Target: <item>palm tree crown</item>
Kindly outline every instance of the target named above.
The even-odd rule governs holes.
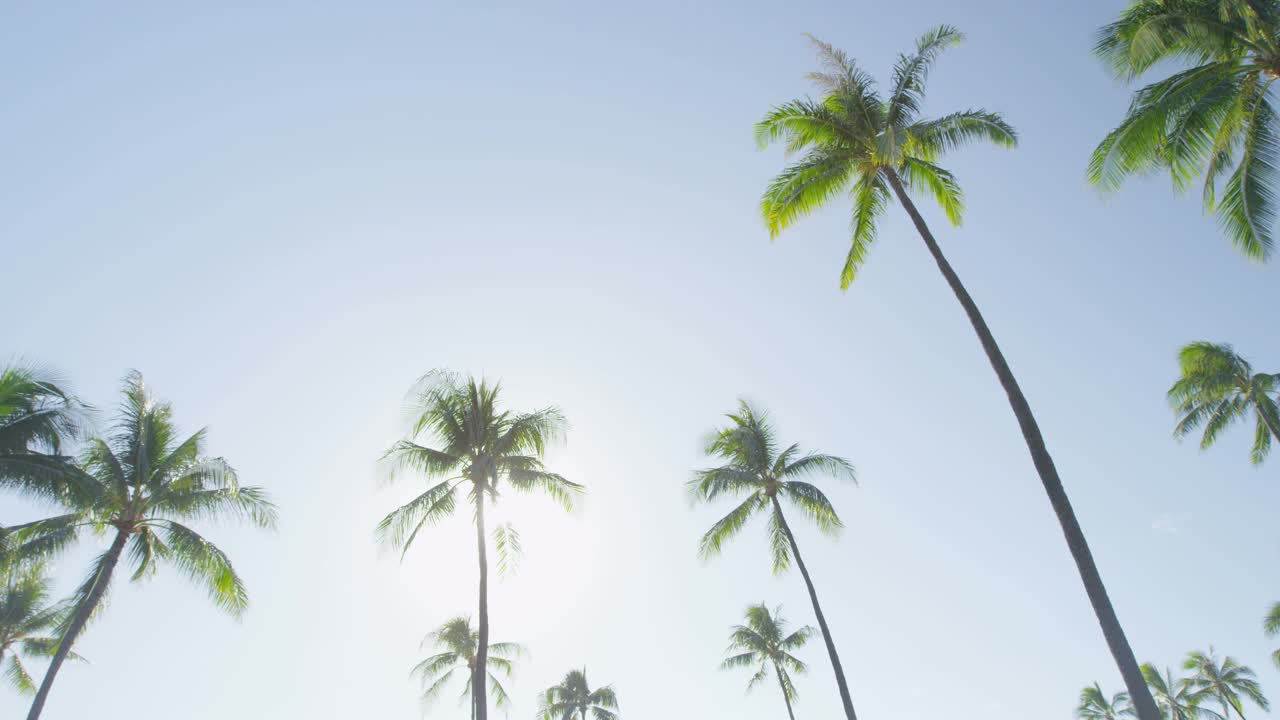
[[[541,697],[538,715],[538,720],[588,720],[589,715],[592,720],[617,720],[619,707],[616,694],[611,686],[605,686],[592,691],[589,687],[584,669],[569,671],[561,682],[545,690]]]
[[[520,492],[543,492],[570,510],[574,497],[583,487],[545,469],[541,458],[548,444],[563,434],[566,420],[557,408],[551,407],[521,414],[500,409],[501,386],[470,378],[464,381],[447,372],[432,372],[420,381],[414,407],[415,419],[408,438],[400,440],[383,455],[392,479],[407,471],[442,479],[423,493],[386,516],[376,528],[381,540],[407,552],[421,531],[451,514],[456,509],[458,489],[464,487],[471,502],[476,504],[482,496],[496,501],[502,482]],[[426,436],[436,439],[436,448],[421,443]]]
[[[1280,4],[1273,0],[1137,0],[1117,20],[1101,29],[1094,50],[1121,78],[1134,79],[1166,60],[1191,66],[1136,91],[1124,120],[1096,148],[1089,167],[1089,179],[1104,190],[1117,189],[1128,176],[1165,169],[1178,190],[1188,189],[1199,176],[1204,178],[1202,197],[1205,207],[1215,212],[1227,236],[1248,258],[1265,259],[1272,249],[1280,152],[1280,122],[1268,91],[1280,72]],[[1219,197],[1216,184],[1225,175],[1226,180]]]
[[[1263,622],[1264,630],[1269,637],[1280,637],[1280,602],[1276,602],[1270,609],[1265,617]],[[1272,653],[1273,662],[1280,668],[1280,648]]]
[[[753,667],[758,669],[747,682],[748,693],[767,678],[771,668],[779,683],[790,715],[792,703],[798,699],[790,673],[804,674],[808,667],[791,653],[804,646],[815,632],[811,626],[803,626],[790,633],[786,633],[786,622],[779,607],[772,611],[763,603],[748,607],[746,614],[746,624],[732,627],[731,640],[726,652],[733,653],[722,662],[722,669]]]
[[[1098,684],[1094,685],[1084,688],[1081,693],[1078,705],[1075,711],[1075,717],[1081,720],[1117,720],[1136,716],[1127,692],[1119,692],[1108,699]]]
[[[852,467],[844,458],[820,453],[802,453],[797,443],[780,450],[767,415],[740,400],[738,412],[727,415],[732,425],[715,432],[706,445],[706,453],[726,461],[725,465],[698,471],[688,485],[694,499],[710,502],[724,496],[747,497],[703,535],[700,545],[701,556],[709,557],[719,553],[725,542],[739,534],[751,518],[762,513],[768,515],[769,536],[774,572],[784,572],[792,563],[792,549],[778,500],[784,500],[796,507],[825,534],[836,535],[841,527],[841,521],[826,495],[817,487],[801,478],[822,474],[852,481],[856,478]]]
[[[1217,713],[1201,705],[1203,695],[1190,686],[1185,679],[1175,679],[1167,667],[1163,674],[1152,664],[1143,664],[1141,669],[1157,705],[1167,720],[1223,720]]]
[[[1269,452],[1273,439],[1280,440],[1280,410],[1275,399],[1280,390],[1280,374],[1254,373],[1251,365],[1227,344],[1195,342],[1184,347],[1178,355],[1181,375],[1168,392],[1169,400],[1181,417],[1174,430],[1174,435],[1182,438],[1203,425],[1201,448],[1206,449],[1212,445],[1227,426],[1252,414],[1255,418],[1255,428],[1251,459],[1254,464],[1261,463]]]
[[[1269,704],[1252,670],[1228,655],[1219,660],[1211,646],[1207,653],[1197,651],[1189,653],[1183,668],[1194,672],[1185,682],[1190,689],[1205,696],[1217,699],[1221,705],[1224,718],[1230,718],[1231,709],[1244,720],[1242,699],[1249,699],[1264,710],[1269,710]]]
[[[478,633],[472,626],[470,618],[459,616],[451,619],[424,638],[422,645],[431,644],[441,651],[424,659],[414,667],[412,673],[420,682],[423,688],[422,697],[425,702],[432,701],[458,672],[466,679],[461,698],[470,698],[472,690],[471,675],[475,668]],[[489,644],[487,658],[489,693],[493,696],[495,705],[501,709],[509,704],[509,696],[494,671],[500,672],[505,678],[509,678],[513,670],[513,661],[526,653],[519,644],[505,642]]]
[[[852,239],[841,276],[841,286],[847,288],[855,278],[876,237],[878,220],[889,206],[891,193],[902,188],[935,198],[953,224],[960,224],[963,212],[963,193],[953,174],[936,164],[947,152],[982,139],[1008,148],[1016,145],[1016,133],[999,114],[983,110],[965,110],[930,119],[920,117],[926,78],[941,51],[963,40],[963,35],[953,27],[941,26],[919,37],[914,53],[901,55],[893,70],[892,85],[886,98],[881,97],[873,79],[838,49],[811,37],[824,69],[809,76],[822,94],[818,99],[798,99],[774,107],[756,126],[757,142],[763,147],[781,140],[789,153],[805,153],[771,182],[762,199],[761,210],[772,237],[848,189],[853,202]]]
[[[36,686],[22,660],[22,655],[47,658],[53,655],[59,642],[55,631],[65,620],[69,607],[64,603],[50,603],[50,582],[38,569],[29,569],[8,579],[0,589],[0,665],[6,678],[14,688],[25,694],[35,693]]]
[[[57,384],[53,376],[32,367],[10,366],[0,370],[0,488],[14,489],[26,495],[56,501],[75,488],[75,472],[69,468],[70,459],[63,454],[67,441],[79,437],[85,413],[84,406]],[[66,538],[33,537],[27,525],[0,527],[0,569],[41,561],[64,546]]]

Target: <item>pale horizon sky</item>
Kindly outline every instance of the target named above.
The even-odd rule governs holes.
[[[837,542],[792,518],[839,648],[860,719],[1069,719],[1083,685],[1123,689],[1004,396],[965,318],[900,208],[891,208],[865,271],[847,294],[836,283],[848,241],[848,204],[839,201],[770,244],[756,202],[784,156],[755,150],[751,125],[773,104],[805,94],[814,60],[805,31],[845,49],[880,79],[920,32],[945,21],[969,36],[944,56],[930,80],[927,114],[980,106],[1002,112],[1022,135],[1019,149],[970,148],[947,159],[968,194],[966,225],[956,230],[925,204],[935,234],[985,314],[1033,406],[1139,660],[1176,667],[1188,651],[1213,646],[1253,667],[1272,700],[1280,703],[1280,680],[1260,618],[1280,596],[1277,457],[1257,469],[1247,463],[1248,428],[1237,427],[1209,453],[1170,438],[1174,417],[1164,399],[1184,342],[1230,341],[1260,369],[1280,367],[1280,341],[1261,318],[1280,301],[1276,267],[1243,260],[1201,211],[1197,192],[1180,198],[1158,177],[1103,199],[1083,179],[1089,151],[1122,114],[1129,93],[1090,56],[1092,36],[1125,2],[674,2],[646,3],[230,3],[204,7],[11,4],[0,10],[0,131],[7,137],[0,212],[11,311],[0,353],[55,367],[108,421],[123,373],[137,367],[187,431],[209,427],[208,450],[272,493],[283,515],[278,533],[200,525],[232,557],[252,596],[243,621],[230,620],[173,571],[140,586],[118,581],[107,610],[78,645],[91,664],[65,667],[45,711],[47,720],[414,718],[422,715],[409,675],[422,636],[453,615],[475,613],[474,545],[467,512],[433,530],[402,562],[373,543],[375,522],[423,484],[380,485],[374,461],[403,432],[403,395],[420,374],[440,366],[503,380],[510,408],[560,405],[572,427],[547,464],[590,490],[571,516],[540,499],[505,498],[501,512],[522,530],[526,555],[517,575],[492,586],[493,636],[531,649],[511,684],[511,718],[531,720],[537,693],[576,666],[617,689],[624,719],[720,717],[777,720],[785,711],[775,687],[743,695],[748,674],[717,671],[730,630],[750,603],[781,604],[792,623],[814,623],[800,575],[772,576],[759,526],[709,563],[697,560],[697,538],[728,506],[689,507],[683,485],[702,459],[699,441],[743,395],[771,411],[781,440],[848,457],[858,469],[858,487],[824,483],[847,526]],[[812,671],[799,681],[799,720],[839,717],[838,694],[820,641],[803,651]],[[90,539],[57,563],[59,589],[77,583],[98,545]],[[0,524],[33,518],[42,509],[2,495]],[[21,717],[28,703],[2,688],[0,718]],[[461,720],[468,712],[446,695],[427,716]]]

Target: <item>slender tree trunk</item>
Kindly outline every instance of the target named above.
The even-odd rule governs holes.
[[[65,634],[59,643],[27,716],[27,720],[39,720],[53,683],[61,667],[93,612],[103,597],[130,534],[124,530],[118,530],[116,537],[104,557],[99,574],[84,601],[77,609]]]
[[[775,670],[783,695],[790,720],[795,720],[795,718],[789,694],[780,669],[775,662],[774,664]]]
[[[486,535],[484,509],[484,487],[478,487],[476,501],[476,522],[479,577],[478,632],[475,667],[472,679],[472,692],[475,711],[475,720],[487,720],[487,697],[485,684],[489,631],[487,581]]]
[[[818,623],[832,664],[845,714],[848,720],[856,720],[856,715],[840,661],[827,623],[819,603],[815,588],[800,553],[795,539],[782,511],[781,506],[776,497],[771,497],[771,501],[787,537],[793,556],[805,582]]]
[[[966,313],[996,374],[1008,397],[1035,466],[1058,520],[1113,658],[1117,664],[1140,720],[1162,720],[1145,682],[1138,664],[1110,600],[1085,538],[1029,405],[977,306],[944,256],[929,229],[894,172],[886,171],[887,178],[899,200],[908,213],[944,277]]]

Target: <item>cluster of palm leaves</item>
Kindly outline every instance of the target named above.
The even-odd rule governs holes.
[[[1178,678],[1167,668],[1162,672],[1152,664],[1141,665],[1145,681],[1164,720],[1230,720],[1233,714],[1244,720],[1245,700],[1265,711],[1269,710],[1269,703],[1262,691],[1253,671],[1230,656],[1219,658],[1211,646],[1208,652],[1193,651],[1188,654],[1182,666],[1189,674]],[[1129,694],[1121,692],[1108,697],[1097,683],[1083,689],[1074,715],[1080,720],[1117,720],[1136,716]]]
[[[171,406],[154,398],[136,372],[126,376],[116,421],[108,434],[90,433],[85,407],[48,375],[30,367],[16,366],[0,370],[0,487],[57,508],[59,514],[0,529],[0,570],[4,571],[0,597],[0,657],[6,676],[17,689],[34,694],[28,720],[39,718],[64,661],[80,657],[71,650],[100,609],[120,562],[130,563],[134,582],[153,576],[161,564],[170,566],[205,588],[214,604],[237,616],[249,603],[244,583],[222,551],[186,523],[235,518],[267,529],[275,524],[276,510],[261,488],[240,485],[236,472],[224,459],[204,455],[205,430],[184,437],[178,433]],[[111,546],[94,561],[71,597],[52,603],[45,563],[86,533],[112,536]],[[48,657],[50,662],[38,687],[24,662],[24,657]]]

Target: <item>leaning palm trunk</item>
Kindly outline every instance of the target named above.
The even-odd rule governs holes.
[[[774,668],[781,688],[790,720],[795,720],[795,718],[788,688],[783,678],[780,668],[775,664]]]
[[[943,275],[969,318],[986,354],[1006,393],[1040,478],[1061,526],[1062,530],[1111,653],[1119,668],[1140,720],[1160,720],[1161,716],[1154,702],[1110,600],[1085,538],[1028,403],[977,306],[942,253],[934,237],[905,190],[895,172],[887,171],[886,176],[899,200],[908,213]]]
[[[776,496],[772,496],[770,500],[785,533],[794,558],[806,585],[820,630],[833,667],[843,707],[848,720],[856,720],[856,715],[840,660],[825,618],[820,606],[814,585],[799,551],[798,545],[786,520]],[[788,698],[787,704],[790,713],[790,702]],[[784,698],[787,691],[784,686]]]
[[[478,631],[476,656],[472,679],[472,698],[475,720],[487,720],[487,700],[485,684],[489,628],[487,594],[487,563],[484,512],[484,489],[478,485],[476,501],[476,521],[479,576]]]
[[[72,647],[103,597],[110,582],[114,570],[119,561],[130,534],[121,528],[102,561],[99,574],[94,578],[92,588],[76,611],[57,648],[31,706],[26,720],[36,720],[40,717],[54,681],[62,665],[68,656]]]

